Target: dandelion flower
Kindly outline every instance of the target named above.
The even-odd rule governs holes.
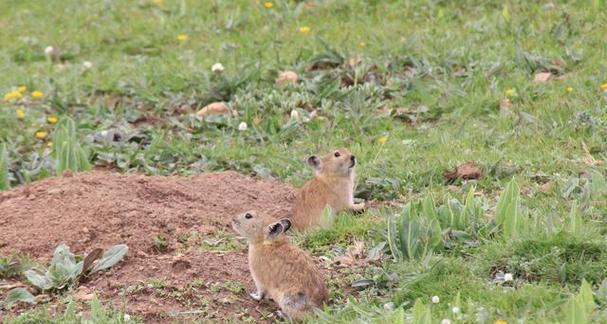
[[[92,62],[88,61],[84,61],[82,65],[83,65],[83,68],[87,70],[92,68],[93,66]]]
[[[438,296],[433,296],[431,299],[432,303],[437,304],[441,301],[440,300]]]
[[[299,32],[305,34],[309,33],[311,30],[311,28],[307,26],[303,26],[299,28]]]
[[[509,323],[505,320],[501,319],[497,320],[493,323],[496,324],[507,324]]]
[[[27,89],[27,87],[25,86],[21,86],[16,90],[21,93],[22,93],[26,91]]]
[[[223,72],[224,70],[224,68],[222,64],[220,63],[214,63],[211,68],[212,72],[219,74]]]
[[[16,90],[17,91],[11,91],[5,94],[4,96],[4,100],[8,100],[19,99],[23,97],[22,93]]]
[[[387,136],[383,136],[381,137],[377,140],[379,144],[383,145],[387,142],[388,138]]]
[[[183,42],[187,41],[189,38],[189,36],[185,34],[180,34],[176,37],[178,41]]]
[[[54,48],[51,46],[47,46],[44,50],[44,52],[45,54],[50,56],[54,51]]]
[[[31,94],[32,97],[38,99],[43,97],[44,95],[44,93],[40,91],[36,90],[37,91],[33,91]]]
[[[17,119],[21,119],[20,120],[24,119],[26,114],[25,115],[25,111],[21,108],[17,108],[16,111],[16,115]]]
[[[569,93],[573,92],[573,88],[572,87],[568,87],[567,86],[566,91]]]
[[[241,122],[238,127],[238,130],[241,131],[246,131],[248,127],[246,123],[247,122]]]
[[[600,88],[604,90],[607,90],[607,83],[604,83],[600,85]]]
[[[517,96],[517,94],[516,89],[512,88],[509,89],[505,91],[505,95],[508,97],[513,97]]]
[[[47,132],[42,130],[40,130],[35,133],[35,137],[38,139],[45,139],[47,136]]]
[[[264,4],[263,4],[266,9],[271,9],[273,7],[273,3],[268,1],[269,2],[264,2]]]
[[[459,307],[455,306],[456,307],[452,307],[452,310],[453,314],[458,314],[462,311],[461,310]]]
[[[47,118],[47,122],[52,125],[56,124],[58,121],[58,117],[54,115],[49,115]]]
[[[513,281],[513,274],[511,273],[505,273],[504,276],[504,281],[506,282]]]

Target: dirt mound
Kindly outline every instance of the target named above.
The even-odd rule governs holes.
[[[244,319],[251,316],[259,320],[274,309],[251,301],[247,294],[254,287],[248,271],[245,245],[235,239],[229,227],[231,216],[249,209],[254,209],[280,217],[289,214],[293,197],[292,188],[279,182],[249,178],[234,172],[211,173],[188,177],[155,177],[98,172],[90,172],[64,176],[37,182],[0,194],[0,255],[28,254],[42,262],[48,262],[55,247],[61,242],[66,242],[75,254],[84,254],[98,247],[106,248],[122,242],[129,246],[129,254],[119,265],[81,285],[80,294],[95,291],[121,308],[125,301],[127,313],[143,316],[149,321],[221,318]]]

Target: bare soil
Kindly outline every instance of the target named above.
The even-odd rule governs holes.
[[[128,245],[129,251],[125,259],[107,272],[94,275],[73,292],[76,299],[84,303],[95,293],[105,302],[120,308],[125,307],[127,313],[144,318],[148,322],[157,322],[198,320],[271,321],[273,317],[269,316],[276,308],[272,304],[254,302],[247,294],[255,289],[248,270],[245,244],[235,239],[230,226],[231,216],[252,209],[279,217],[289,215],[293,197],[293,188],[276,181],[251,178],[232,172],[210,173],[190,177],[127,175],[98,171],[88,173],[70,174],[33,183],[0,194],[0,255],[29,255],[42,264],[48,264],[55,246],[65,241],[75,254],[83,255],[98,247],[106,249],[113,245],[123,243]]]

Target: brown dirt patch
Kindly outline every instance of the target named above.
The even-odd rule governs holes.
[[[235,239],[229,226],[231,216],[249,209],[284,217],[290,212],[293,196],[292,188],[280,182],[250,178],[234,172],[211,173],[188,177],[154,177],[138,175],[123,175],[107,172],[89,172],[43,180],[0,194],[0,255],[27,254],[46,264],[50,259],[54,248],[62,241],[66,242],[74,253],[81,255],[100,247],[104,249],[123,242],[129,246],[127,257],[115,267],[84,282],[79,289],[80,295],[86,296],[88,291],[97,291],[103,300],[121,308],[126,300],[126,313],[143,317],[148,322],[158,322],[194,320],[231,319],[238,321],[249,319],[264,320],[276,308],[269,304],[259,304],[247,296],[254,288],[248,269],[245,245]],[[161,236],[167,243],[165,248],[159,249],[152,241]]]

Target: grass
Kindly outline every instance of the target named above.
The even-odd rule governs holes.
[[[15,186],[55,174],[52,139],[57,127],[49,116],[75,119],[79,141],[90,154],[90,164],[127,172],[137,171],[149,174],[185,174],[228,169],[261,176],[274,176],[297,186],[312,174],[302,161],[306,156],[347,145],[359,159],[357,197],[402,203],[431,196],[439,206],[454,197],[463,202],[472,184],[488,225],[493,221],[498,198],[513,177],[521,190],[521,212],[530,218],[525,234],[502,239],[491,232],[479,234],[475,246],[457,245],[435,251],[432,257],[393,263],[386,249],[380,271],[402,278],[395,282],[375,280],[373,294],[358,293],[315,318],[327,322],[399,316],[401,310],[411,316],[416,297],[429,307],[431,296],[440,296],[441,302],[430,307],[433,317],[467,323],[477,317],[532,322],[561,321],[561,308],[585,279],[597,290],[607,261],[605,242],[607,130],[607,94],[599,87],[607,81],[607,48],[604,43],[604,26],[607,19],[606,1],[537,2],[527,1],[277,1],[267,10],[260,1],[204,1],[182,0],[96,1],[56,0],[46,1],[0,1],[0,70],[0,93],[8,94],[25,85],[24,99],[0,101],[0,138],[9,172],[1,177]],[[348,246],[355,239],[368,241],[371,247],[386,237],[385,218],[402,210],[392,207],[359,216],[346,215],[330,229],[298,237],[298,243],[312,252],[331,256],[333,246]],[[478,163],[484,176],[479,180],[445,185],[442,172],[468,160]],[[238,113],[238,117],[198,119],[191,113],[211,102],[224,100]],[[302,82],[281,88],[273,83],[279,71],[290,68],[298,73]],[[510,286],[494,282],[495,271],[511,272],[515,279]],[[460,295],[461,314],[453,314],[448,307]],[[551,72],[549,82],[534,82],[535,73]],[[222,75],[211,72],[211,66],[218,61],[226,68]],[[594,313],[605,313],[604,303],[599,303]],[[32,91],[43,91],[42,98],[32,98]],[[237,130],[241,121],[249,125],[246,131]],[[395,310],[382,315],[391,302]],[[47,45],[57,50],[45,55]],[[363,62],[350,66],[355,56]],[[300,120],[290,117],[296,110]],[[314,109],[318,117],[309,119]]]

